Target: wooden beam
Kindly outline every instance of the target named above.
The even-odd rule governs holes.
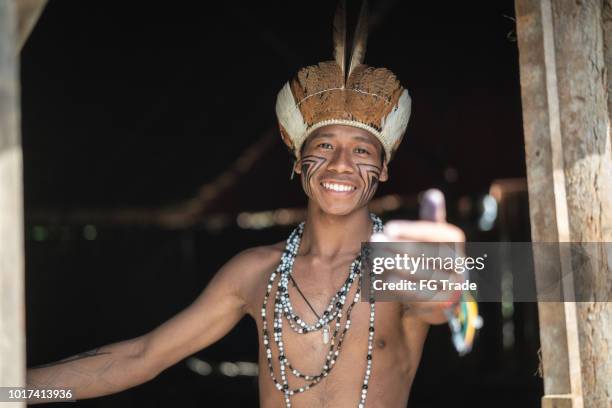
[[[572,408],[573,404],[573,399],[571,395],[548,395],[543,397],[542,402],[542,408]]]
[[[611,3],[592,0],[577,1],[561,0],[516,0],[517,29],[519,44],[521,86],[532,238],[533,242],[612,242],[612,155],[610,149],[610,120],[608,108],[607,76],[612,68],[605,63],[602,13]],[[568,397],[573,407],[608,407],[612,405],[612,382],[608,379],[612,365],[611,354],[606,350],[612,350],[612,304],[606,301],[610,299],[609,254],[599,253],[580,265],[565,248],[553,259],[535,258],[537,287],[563,276],[560,287],[564,294],[580,293],[580,299],[588,302],[540,303],[539,308],[545,395],[542,406],[563,406],[550,404],[563,394],[566,405]]]
[[[22,153],[19,130],[18,65],[16,47],[17,42],[16,29],[16,12],[13,0],[1,0],[0,5],[0,362],[0,386],[23,386],[25,380],[24,268],[22,178]],[[9,407],[24,407],[24,403],[2,403]]]

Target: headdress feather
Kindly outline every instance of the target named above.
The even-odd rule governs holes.
[[[345,84],[351,74],[357,66],[363,64],[366,49],[368,33],[368,23],[367,0],[363,0],[355,30],[351,52],[350,63],[347,71],[346,44],[347,39],[346,32],[347,23],[346,4],[346,0],[339,0],[334,19],[333,29],[334,59],[341,69],[343,79]]]
[[[368,35],[368,21],[367,0],[363,0],[362,3],[353,39],[353,45],[351,55],[350,66],[346,78],[350,77],[355,68],[363,63],[365,55]]]
[[[346,74],[345,70],[346,64],[346,0],[340,0],[337,7],[333,25],[333,33],[334,59],[340,67],[342,72],[342,77],[346,79]]]
[[[368,32],[367,0],[362,0],[350,51],[347,46],[347,19],[346,0],[338,0],[333,29],[334,61],[325,61],[318,64],[302,68],[294,78],[288,82],[278,94],[276,110],[283,140],[299,160],[302,144],[310,134],[320,127],[334,124],[358,127],[369,132],[380,141],[385,152],[385,159],[387,163],[399,145],[406,130],[411,110],[410,97],[392,72],[384,68],[375,68],[364,65],[364,61]]]

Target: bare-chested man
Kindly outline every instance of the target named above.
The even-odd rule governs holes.
[[[253,248],[238,254],[223,267],[192,305],[151,332],[137,338],[105,346],[52,365],[28,370],[28,386],[71,388],[77,400],[118,392],[150,380],[168,367],[219,340],[246,314],[255,319],[260,333],[262,329],[261,306],[270,275],[277,268],[284,246],[284,242],[275,245]],[[362,241],[367,241],[372,233],[372,225],[366,205],[375,191],[360,174],[359,163],[381,167],[380,182],[387,179],[387,167],[381,163],[382,149],[379,142],[365,130],[343,125],[331,125],[321,128],[307,139],[302,157],[314,156],[325,158],[319,166],[296,166],[309,196],[307,221],[292,273],[300,288],[315,310],[322,313],[330,299],[346,279],[350,264],[360,252]],[[377,301],[372,375],[369,384],[367,407],[405,408],[429,326],[446,320],[440,309],[425,313],[405,313],[407,304]],[[332,372],[315,387],[292,398],[293,407],[313,408],[318,407],[353,408],[357,406],[366,364],[369,310],[368,302],[359,302],[351,313],[352,324],[344,340],[341,354]],[[293,364],[306,372],[319,372],[329,347],[322,342],[320,333],[296,334],[286,329],[285,336],[286,351]],[[456,242],[464,240],[462,232],[451,224],[414,221],[410,222],[393,222],[391,241]],[[283,394],[277,391],[267,369],[266,353],[260,337],[259,358],[260,371],[259,382],[261,407],[274,408],[284,406]],[[317,319],[292,285],[290,292],[297,313],[309,321]],[[355,188],[348,191],[335,191],[325,185],[349,186]],[[274,364],[278,374],[278,362]]]
[[[28,387],[72,389],[77,400],[115,393],[150,380],[170,366],[219,340],[246,314],[256,320],[259,335],[260,406],[267,408],[285,407],[310,408],[326,407],[343,408],[368,407],[405,408],[429,326],[446,321],[441,304],[430,304],[424,308],[408,299],[404,302],[374,302],[374,309],[367,300],[357,302],[349,309],[359,286],[355,282],[344,295],[344,302],[330,302],[347,280],[352,263],[360,253],[361,243],[369,240],[373,232],[373,221],[367,207],[379,183],[388,179],[387,164],[405,132],[410,108],[409,96],[389,70],[369,68],[362,64],[363,53],[357,52],[349,67],[339,53],[336,37],[336,61],[306,68],[278,94],[277,111],[283,139],[296,156],[294,171],[299,174],[308,200],[307,216],[297,251],[289,270],[292,280],[286,289],[297,317],[292,323],[287,320],[280,331],[284,355],[280,356],[274,323],[279,279],[270,281],[284,256],[292,250],[285,242],[249,249],[237,255],[221,268],[199,297],[188,308],[150,332],[140,337],[102,347],[53,364],[28,370]],[[460,242],[465,237],[458,228],[441,221],[393,221],[385,225],[384,233],[389,241]],[[342,339],[339,332],[322,334],[330,325],[302,334],[288,324],[302,322],[311,325],[329,313],[328,306],[341,310],[340,332],[347,326],[346,321],[350,312],[350,325]],[[293,376],[293,368],[311,376],[327,372],[309,388],[304,388],[312,379]],[[331,364],[326,359],[331,345],[338,348]],[[281,375],[281,367],[286,361],[292,366]]]

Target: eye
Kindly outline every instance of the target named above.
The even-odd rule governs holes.
[[[330,143],[324,142],[317,145],[318,148],[327,149],[332,149],[333,147]]]
[[[362,147],[359,147],[355,148],[355,153],[365,155],[370,155],[370,152],[366,149]]]

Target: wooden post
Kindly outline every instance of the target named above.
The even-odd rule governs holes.
[[[582,0],[516,0],[517,29],[519,44],[520,70],[532,238],[533,242],[612,242],[612,156],[610,144],[609,87],[610,64],[610,39],[609,20],[602,21],[603,16],[610,11],[610,1]],[[557,259],[535,259],[537,283],[551,281],[562,272],[564,276],[575,277],[561,284],[565,293],[579,288],[582,297],[590,302],[540,303],[539,308],[545,395],[542,401],[543,407],[598,407],[609,408],[612,404],[612,382],[610,378],[612,367],[612,303],[606,301],[610,299],[609,254],[603,253],[582,265],[572,262],[570,253],[561,250]]]
[[[16,25],[17,18],[14,0],[0,0],[0,363],[0,386],[23,386],[25,381],[24,267],[23,232],[22,169],[22,153],[19,129],[18,65]],[[3,403],[10,407],[24,407],[23,403]]]

